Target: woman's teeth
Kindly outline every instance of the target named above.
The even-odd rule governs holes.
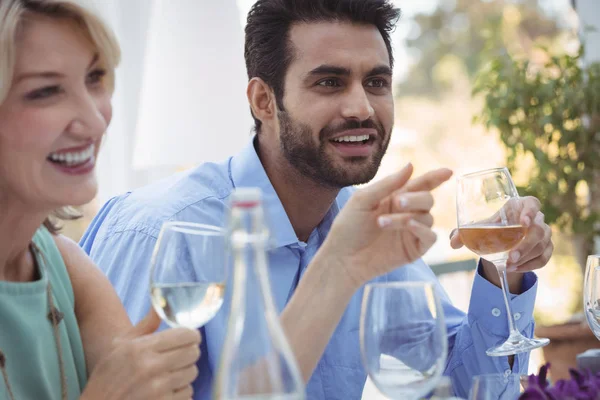
[[[50,161],[63,164],[69,166],[79,165],[89,161],[94,154],[95,148],[95,144],[91,144],[87,149],[77,152],[60,152],[52,153],[47,157]]]

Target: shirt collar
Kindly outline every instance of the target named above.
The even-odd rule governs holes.
[[[234,188],[243,187],[258,187],[263,192],[263,202],[265,213],[266,221],[270,229],[273,243],[276,248],[296,244],[300,241],[297,237],[285,210],[277,194],[269,179],[257,153],[254,138],[243,150],[232,158],[231,163],[231,177]],[[333,221],[339,212],[340,207],[338,203],[340,196],[338,197],[322,221],[317,228],[322,241],[326,236],[330,229]]]
[[[231,177],[234,188],[249,187],[257,187],[262,190],[266,222],[270,230],[271,238],[275,247],[282,247],[293,244],[298,242],[298,239],[281,202],[265,171],[254,146],[254,138],[243,150],[232,158],[231,165]]]

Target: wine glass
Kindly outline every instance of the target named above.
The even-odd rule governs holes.
[[[426,282],[389,282],[387,283],[372,283],[365,286],[361,310],[360,329],[360,343],[362,359],[366,370],[374,384],[384,395],[395,399],[412,400],[421,398],[431,392],[437,384],[444,370],[448,351],[447,335],[441,303],[432,283]]]
[[[585,313],[588,325],[598,340],[600,340],[600,255],[590,255],[587,259],[584,281],[584,289],[583,300]]]
[[[472,251],[496,266],[500,279],[503,296],[508,318],[509,336],[506,341],[485,351],[488,356],[505,356],[525,352],[547,345],[550,340],[545,338],[537,339],[526,338],[515,328],[515,324],[509,301],[510,296],[506,273],[506,264],[510,250],[517,246],[525,236],[527,228],[520,223],[522,204],[510,174],[507,168],[495,168],[465,175],[458,178],[457,193],[457,214],[459,234],[464,245]]]
[[[220,309],[223,302],[227,273],[224,229],[218,227],[194,223],[176,221],[163,223],[151,260],[150,284],[151,302],[159,316],[171,327],[185,327],[196,330],[212,319]]]
[[[473,385],[469,394],[469,400],[515,400],[521,392],[521,377],[517,374],[487,374],[475,376],[473,379]]]

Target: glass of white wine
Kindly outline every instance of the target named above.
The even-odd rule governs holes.
[[[525,237],[527,229],[521,223],[522,204],[511,176],[507,168],[494,168],[465,175],[458,178],[457,193],[457,215],[460,238],[466,247],[483,258],[496,266],[499,276],[507,315],[509,330],[509,336],[506,341],[485,351],[488,356],[506,356],[529,351],[536,348],[544,346],[549,343],[549,339],[531,339],[524,336],[516,329],[514,319],[509,300],[510,296],[506,272],[508,254]]]
[[[152,304],[158,314],[169,326],[196,329],[204,325],[216,315],[223,303],[227,274],[225,232],[219,227],[194,223],[174,221],[165,223],[162,227],[151,259],[150,290]]]

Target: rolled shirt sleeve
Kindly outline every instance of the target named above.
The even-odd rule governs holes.
[[[507,357],[491,357],[486,355],[486,350],[504,341],[509,335],[509,328],[502,290],[482,277],[480,265],[475,276],[467,317],[461,325],[456,328],[455,332],[449,334],[455,336],[453,345],[449,354],[446,372],[452,379],[456,394],[466,397],[471,386],[472,376],[489,373],[522,374],[527,373],[529,358],[529,353],[522,353],[515,355],[513,365],[511,369]],[[532,272],[527,272],[523,278],[523,289],[520,295],[511,295],[510,303],[515,321],[515,326],[525,337],[532,337],[534,330],[533,310],[537,291],[537,276]]]

